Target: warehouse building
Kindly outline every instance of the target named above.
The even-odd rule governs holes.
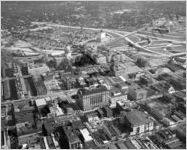
[[[129,134],[134,135],[144,133],[146,131],[150,131],[154,129],[154,124],[153,120],[150,119],[149,116],[148,116],[144,113],[140,111],[134,110],[127,112],[123,112],[122,115],[124,118],[123,120],[123,117],[121,121],[126,124],[126,125],[132,129],[131,133]]]

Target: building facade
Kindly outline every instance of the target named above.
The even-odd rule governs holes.
[[[129,88],[128,97],[129,99],[136,100],[142,100],[147,98],[147,90],[146,90],[142,88],[137,85],[131,85]]]
[[[29,74],[36,76],[43,74],[45,74],[45,73],[50,71],[48,66],[44,64],[38,64],[30,63],[28,66],[28,70]]]
[[[81,149],[82,147],[81,141],[80,140],[77,135],[78,134],[75,134],[72,128],[73,127],[66,126],[68,127],[63,127],[63,129],[65,133],[65,139],[64,137],[63,142],[67,142],[69,150],[70,149]]]
[[[125,115],[124,120],[123,120],[126,125],[133,130],[130,133],[130,135],[134,135],[143,133],[147,131],[150,131],[154,129],[154,121],[148,116],[144,113],[140,111],[135,110],[128,112],[123,115]]]
[[[80,89],[78,92],[78,105],[84,110],[89,110],[93,109],[97,107],[101,107],[105,106],[109,104],[109,92],[106,87],[102,86],[103,87],[99,87],[94,89]]]
[[[119,101],[127,101],[127,93],[123,92],[118,89],[114,89],[110,90],[110,106],[111,108],[115,108],[116,106],[116,102]]]

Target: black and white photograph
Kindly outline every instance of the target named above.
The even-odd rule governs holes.
[[[88,1],[7,1],[1,0],[1,7],[1,149],[186,149],[186,1]]]

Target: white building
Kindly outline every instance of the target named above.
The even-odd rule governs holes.
[[[42,107],[46,105],[47,104],[45,99],[43,98],[39,99],[36,99],[35,102],[37,107]]]
[[[28,66],[28,70],[29,74],[36,76],[40,75],[45,74],[45,73],[50,71],[49,67],[45,64],[38,64],[30,63]]]
[[[93,140],[93,139],[90,135],[89,131],[85,128],[86,129],[80,129],[80,131],[84,139],[84,142],[88,142]]]
[[[52,92],[56,90],[60,90],[61,88],[59,85],[59,84],[58,80],[54,79],[50,79],[52,80],[45,80],[44,83],[47,90],[47,92]]]
[[[107,34],[105,32],[101,32],[97,38],[99,42],[105,42],[107,39]]]
[[[95,57],[96,61],[96,63],[101,64],[107,64],[106,56],[105,56],[101,54],[100,54]]]

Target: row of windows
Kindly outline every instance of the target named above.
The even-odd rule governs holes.
[[[142,131],[148,131],[149,129],[149,128],[153,127],[153,123],[148,123],[150,124],[145,124],[144,127],[137,127],[136,129],[136,133],[139,133],[140,132],[140,128],[144,130]]]
[[[96,96],[90,97],[90,104],[93,105],[100,103],[102,103],[102,95],[100,95]]]
[[[70,149],[80,149],[81,147],[80,148],[80,143],[78,141],[77,143],[73,143],[70,145]]]
[[[99,93],[87,95],[83,96],[86,98],[94,97],[98,95],[101,95],[99,96],[104,95],[106,96],[109,95],[109,92],[101,92],[103,93]]]

